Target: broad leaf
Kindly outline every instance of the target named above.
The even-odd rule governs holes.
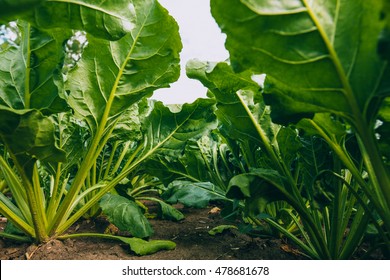
[[[216,64],[196,61],[194,60],[187,63],[187,74],[189,77],[199,79],[211,92],[215,96],[217,109],[215,113],[220,123],[220,131],[226,138],[235,140],[240,143],[242,152],[246,165],[253,168],[271,166],[274,168],[278,165],[278,159],[270,155],[275,153],[280,154],[278,142],[278,134],[282,128],[271,121],[269,109],[264,103],[262,97],[259,85],[252,80],[252,73],[249,71],[237,74],[233,72],[232,68],[226,63],[220,63]],[[296,151],[296,145],[286,146],[283,152],[285,158],[290,157],[289,161],[291,164],[291,158]],[[280,140],[284,137],[280,135]],[[286,152],[289,150],[290,155]]]
[[[221,153],[219,148],[225,146],[219,142],[212,140],[210,136],[205,135],[199,139],[190,139],[186,144],[184,150],[178,149],[175,154],[160,153],[148,160],[146,168],[147,172],[157,177],[166,185],[175,180],[188,180],[196,182],[204,182],[209,181],[223,188],[228,178],[227,173],[231,172],[226,166],[222,165]]]
[[[388,0],[382,0],[383,4],[381,12],[381,19],[383,19],[385,23],[383,28],[379,36],[378,41],[378,54],[384,59],[388,61],[390,60],[390,1]]]
[[[215,18],[227,36],[226,47],[230,51],[232,63],[236,70],[251,69],[258,73],[267,73],[267,79],[265,85],[266,100],[272,107],[272,116],[275,121],[286,123],[317,112],[333,112],[359,122],[359,112],[363,112],[368,119],[377,108],[366,109],[372,98],[378,96],[389,96],[390,88],[388,80],[389,68],[378,56],[376,51],[378,35],[382,27],[379,17],[381,6],[380,1],[350,1],[346,0],[316,1],[300,1],[212,0],[212,11]]]
[[[111,137],[109,141],[121,141],[119,142],[128,141],[137,141],[142,138],[141,127],[141,118],[145,117],[140,112],[138,103],[136,103],[121,114],[115,127]]]
[[[65,153],[56,146],[56,141],[54,133],[54,126],[52,122],[49,118],[44,116],[37,110],[13,110],[0,105],[0,123],[2,124],[0,127],[0,137],[6,146],[15,156],[20,157],[25,160],[33,158],[39,159],[45,161],[51,161],[56,162],[65,160]],[[24,165],[26,162],[21,161]]]
[[[262,112],[260,111],[255,112],[253,121],[242,103],[243,100],[236,93],[240,91],[244,99],[249,102],[249,106],[253,105],[260,96],[255,93],[259,91],[259,87],[251,78],[251,72],[247,72],[239,74],[234,73],[230,66],[226,63],[218,63],[204,62],[192,60],[187,63],[187,75],[191,78],[198,79],[205,86],[209,89],[217,101],[217,109],[215,113],[223,126],[221,129],[227,132],[225,133],[236,140],[241,139],[248,139],[254,142],[258,142],[258,136],[254,122],[260,119]],[[258,108],[261,110],[265,108]]]
[[[61,64],[64,56],[63,41],[71,36],[71,32],[62,31],[44,32],[33,27],[26,22],[21,22],[19,26],[22,34],[22,38],[20,47],[11,47],[0,53],[0,89],[0,104],[15,109],[28,109],[32,108],[39,109],[45,112],[55,112],[62,111],[67,107],[54,81],[61,78],[60,75]]]
[[[26,11],[31,10],[39,4],[46,0],[20,0],[16,1],[12,0],[0,0],[0,19],[3,20],[5,16],[5,18],[10,18],[21,14]]]
[[[156,102],[150,115],[144,121],[142,125],[144,129],[144,149],[142,154],[145,159],[151,159],[155,156],[164,155],[176,155],[177,150],[183,150],[188,140],[200,138],[200,137],[216,127],[214,112],[214,101],[209,99],[199,99],[191,104],[184,104],[178,112],[171,112],[169,108],[164,106],[161,102]]]
[[[184,219],[184,215],[178,210],[172,206],[160,200],[159,202],[158,200],[159,206],[159,211],[158,215],[161,219],[177,221]]]
[[[133,236],[141,238],[148,237],[153,234],[153,231],[150,224],[141,211],[139,207],[135,202],[123,197],[118,195],[106,194],[100,202],[100,205],[104,214],[108,216],[109,221],[119,228],[121,230],[130,232]]]
[[[267,205],[272,202],[285,199],[282,190],[285,190],[285,183],[283,177],[277,172],[273,170],[259,168],[253,170],[249,173],[237,175],[231,179],[228,190],[226,194],[227,197],[243,200],[245,201],[245,211],[247,215],[254,217],[264,212]]]
[[[142,5],[149,6],[153,5],[157,2],[153,0],[122,0],[108,1],[78,0],[74,1],[68,0],[52,0],[48,1],[42,1],[41,5],[29,9],[28,13],[22,14],[23,19],[28,20],[37,27],[42,29],[55,28],[63,28],[87,31],[95,36],[112,40],[116,40],[122,37],[134,28],[134,22],[139,15],[136,10],[138,6]]]
[[[331,168],[330,163],[331,163],[330,152],[329,148],[326,142],[322,138],[316,137],[302,137],[301,141],[302,145],[299,151],[299,160],[300,168],[302,168],[302,178],[304,186],[312,186],[316,180],[316,176],[321,172],[319,171],[326,169]]]
[[[66,152],[66,156],[67,160],[62,167],[63,170],[66,171],[74,165],[78,165],[85,154],[85,142],[88,136],[87,125],[80,121],[75,119],[70,112],[66,113],[62,113],[52,116],[53,121],[58,129],[57,133],[58,137],[58,144],[60,148]]]
[[[103,40],[88,36],[89,44],[76,68],[69,72],[65,89],[69,94],[68,102],[79,117],[86,119],[93,133],[100,124],[101,129],[114,118],[143,97],[150,96],[153,91],[162,87],[168,87],[169,83],[173,82],[179,77],[179,53],[182,47],[176,22],[156,1],[133,1],[132,9],[132,30],[125,36],[116,42]]]
[[[210,201],[222,200],[226,200],[225,193],[212,184],[208,182],[200,183],[195,183],[187,181],[173,181],[168,187],[166,192],[164,192],[162,196],[165,201],[172,204],[181,203],[189,207],[203,208],[207,206]]]
[[[298,136],[296,131],[288,127],[281,127],[276,137],[279,150],[281,158],[286,165],[290,167],[292,166],[294,161],[296,161],[297,157],[297,153],[299,149],[300,149],[302,145],[301,141]]]

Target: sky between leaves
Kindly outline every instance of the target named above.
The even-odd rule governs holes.
[[[185,65],[188,60],[196,58],[203,61],[224,61],[229,57],[228,53],[224,47],[225,35],[221,33],[220,29],[211,15],[210,10],[210,0],[159,0],[160,4],[163,5],[176,20],[178,22],[182,39],[183,47],[181,54],[181,75],[179,79],[176,83],[172,84],[170,88],[160,89],[155,92],[152,98],[163,101],[166,104],[172,104],[191,103],[197,98],[206,96],[206,88],[198,81],[192,80],[187,77],[185,73]]]

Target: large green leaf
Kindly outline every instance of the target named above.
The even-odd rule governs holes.
[[[81,30],[87,31],[95,36],[112,40],[116,40],[122,37],[133,29],[135,24],[134,22],[139,15],[136,10],[138,6],[142,5],[149,6],[156,1],[152,0],[124,0],[106,1],[84,0],[47,0],[42,2],[39,6],[29,7],[28,13],[22,14],[23,19],[30,21],[34,25],[39,28],[45,29],[50,28],[63,28]],[[28,6],[23,9],[27,10]]]
[[[13,110],[0,105],[0,123],[2,124],[0,127],[0,138],[7,147],[15,156],[20,157],[26,160],[34,157],[41,160],[48,161],[52,161],[56,162],[65,160],[65,153],[56,146],[56,140],[54,134],[54,126],[52,122],[49,118],[44,116],[37,110]],[[26,162],[21,161],[20,164],[25,164]]]
[[[70,37],[71,32],[61,31],[44,32],[33,27],[26,22],[21,22],[19,26],[22,38],[20,47],[11,47],[0,53],[0,104],[15,109],[27,109],[34,108],[49,112],[63,111],[66,107],[64,100],[60,97],[60,93],[54,81],[60,78],[60,68],[64,53],[62,45],[64,40]]]
[[[231,67],[226,63],[212,64],[214,63],[201,62],[193,60],[187,64],[187,76],[198,79],[211,91],[217,101],[217,109],[215,113],[220,124],[219,129],[224,136],[239,142],[245,162],[250,167],[262,167],[271,166],[277,169],[279,159],[273,156],[277,154],[285,159],[287,164],[291,164],[299,145],[296,139],[296,132],[276,124],[271,121],[269,108],[264,104],[259,85],[252,80],[252,74],[249,70],[241,73],[234,73]],[[291,141],[290,145],[285,146],[277,144],[279,140],[283,142]]]
[[[220,162],[220,158],[217,145],[221,145],[220,142],[213,141],[210,137],[205,135],[199,139],[190,139],[183,150],[177,150],[177,154],[170,154],[160,153],[153,157],[147,163],[146,171],[150,174],[152,174],[157,177],[166,185],[175,180],[188,180],[196,182],[203,182],[210,181],[215,184],[219,185],[223,188],[224,182],[223,178],[218,179],[217,172],[220,170],[214,170],[219,167],[217,162]]]
[[[162,219],[168,220],[179,221],[185,218],[185,216],[178,210],[171,205],[168,204],[160,200],[158,201],[159,205],[159,209],[158,216]]]
[[[109,221],[123,231],[129,231],[133,236],[141,238],[148,237],[153,234],[153,231],[150,224],[141,211],[139,207],[135,202],[128,199],[124,197],[117,195],[110,194],[106,194],[101,200],[100,205],[104,214],[108,216]]]
[[[247,101],[249,106],[257,106],[254,104],[261,96],[257,93],[260,87],[251,79],[252,73],[248,72],[238,74],[234,73],[230,66],[226,63],[218,63],[204,62],[196,60],[192,60],[187,63],[187,75],[191,78],[197,79],[210,90],[217,100],[217,109],[215,113],[223,126],[221,130],[225,131],[228,136],[236,140],[240,139],[244,141],[247,139],[258,143],[258,136],[254,122],[259,120],[264,112],[264,108],[258,108],[253,116],[253,121],[243,105]],[[243,100],[238,96],[237,91],[243,96]]]
[[[161,154],[176,155],[177,150],[183,150],[187,142],[191,138],[196,139],[207,133],[211,130],[216,128],[214,112],[214,101],[209,99],[199,99],[191,104],[184,104],[181,108],[179,112],[171,112],[169,108],[165,106],[160,102],[156,102],[150,115],[144,121],[142,125],[144,132],[144,149],[142,153],[142,158],[148,159]]]
[[[216,0],[212,0],[212,11],[215,18],[227,36],[226,46],[231,54],[231,61],[236,70],[251,69],[258,73],[266,73],[267,77],[265,90],[268,103],[272,105],[272,115],[275,121],[286,122],[321,111],[337,113],[356,121],[360,121],[358,116],[361,111],[366,119],[379,108],[368,107],[371,99],[376,96],[386,96],[390,94],[389,79],[389,67],[378,56],[376,51],[378,35],[383,25],[379,19],[381,5],[380,1],[354,1],[342,0],[320,1],[300,1]]]
[[[45,0],[20,0],[16,1],[12,0],[0,0],[0,20],[3,20],[5,16],[7,18],[19,15],[26,11],[30,10],[37,6],[39,4]]]
[[[70,112],[65,112],[67,113],[62,113],[52,116],[53,121],[55,125],[58,130],[57,134],[59,139],[58,144],[61,149],[65,151],[67,160],[62,167],[63,171],[67,170],[74,165],[78,165],[85,154],[85,142],[88,136],[86,124],[75,119]]]
[[[254,217],[264,212],[267,205],[272,202],[285,199],[284,194],[280,191],[285,189],[285,182],[283,177],[276,171],[268,169],[259,168],[251,170],[249,173],[237,175],[231,179],[228,190],[226,194],[227,197],[243,200],[245,201],[245,211],[247,215]]]
[[[331,170],[331,156],[329,148],[326,142],[322,138],[316,137],[302,137],[301,141],[302,145],[299,151],[300,165],[302,176],[303,185],[308,187],[313,185],[316,179],[316,177],[322,170],[327,169]]]
[[[165,201],[172,204],[181,203],[188,207],[204,208],[212,201],[221,200],[219,201],[227,200],[223,191],[209,182],[196,183],[188,181],[174,181],[168,186],[167,191],[163,193],[163,197]]]
[[[93,132],[99,124],[103,127],[110,118],[114,117],[145,96],[149,96],[155,90],[162,87],[168,87],[169,83],[173,82],[179,77],[179,53],[182,47],[178,31],[178,27],[173,18],[169,16],[166,10],[155,1],[133,1],[132,5],[132,28],[128,34],[118,41],[107,41],[88,36],[89,45],[85,50],[76,68],[69,72],[65,88],[69,95],[68,101],[78,116],[86,119]]]
[[[385,22],[384,28],[383,29],[379,36],[378,41],[378,53],[382,58],[386,60],[390,60],[390,1],[388,0],[382,0],[383,4],[381,13],[381,17]]]

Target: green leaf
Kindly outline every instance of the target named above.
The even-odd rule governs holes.
[[[26,11],[31,10],[39,4],[46,0],[20,0],[16,1],[12,0],[0,0],[0,17],[1,19],[14,17],[22,14]]]
[[[368,115],[373,111],[364,109],[374,96],[388,96],[390,92],[387,80],[389,68],[377,55],[376,48],[377,37],[382,27],[379,17],[381,7],[380,2],[358,1],[294,1],[212,0],[211,5],[213,15],[227,36],[226,46],[230,53],[232,64],[236,70],[251,69],[256,72],[268,74],[265,86],[265,101],[272,106],[272,116],[275,121],[287,123],[317,112],[333,112],[352,119],[361,111]]]
[[[44,161],[56,162],[65,161],[65,154],[63,150],[59,149],[56,145],[56,140],[54,134],[54,126],[50,118],[43,116],[42,113],[36,110],[13,110],[0,105],[0,123],[2,124],[0,127],[0,137],[10,151],[16,156],[25,159],[35,158]],[[21,164],[26,163],[22,161]]]
[[[67,160],[62,167],[63,171],[68,170],[73,166],[79,164],[81,160],[85,154],[85,143],[88,136],[87,125],[80,121],[75,119],[70,112],[65,112],[67,113],[62,113],[52,116],[53,121],[58,129],[58,144],[60,148],[66,152],[66,156]]]
[[[116,125],[112,134],[110,141],[118,141],[122,142],[127,141],[137,141],[141,140],[142,136],[141,127],[141,118],[144,117],[140,111],[138,103],[136,103],[121,114]]]
[[[290,167],[297,158],[297,153],[299,149],[300,149],[302,145],[301,141],[298,136],[297,132],[292,129],[288,127],[283,127],[278,131],[277,138],[277,142],[282,159],[285,164]]]
[[[306,137],[301,139],[302,145],[298,152],[299,158],[299,165],[301,169],[301,176],[302,184],[305,189],[311,189],[311,187],[315,186],[315,181],[319,179],[317,177],[320,172],[327,169],[332,170],[332,160],[330,150],[328,145],[322,138],[316,137]]]
[[[108,216],[109,221],[123,231],[129,231],[132,235],[136,237],[143,238],[148,237],[153,234],[153,231],[150,224],[144,215],[139,207],[135,202],[118,195],[107,194],[100,200],[100,205],[104,214]]]
[[[248,139],[255,142],[258,142],[258,135],[252,120],[243,106],[241,101],[237,94],[238,91],[243,95],[245,99],[254,110],[263,108],[256,108],[255,102],[261,97],[257,93],[260,87],[251,79],[252,73],[248,71],[240,74],[234,73],[231,67],[226,63],[219,63],[203,62],[196,60],[192,60],[187,63],[187,75],[191,78],[197,79],[212,92],[217,101],[217,109],[215,113],[223,126],[221,129],[228,135],[234,139]],[[254,116],[258,121],[261,117],[261,112],[257,111]]]
[[[158,216],[162,219],[166,219],[175,221],[179,221],[183,219],[184,219],[184,215],[178,210],[171,205],[168,204],[160,200],[158,202],[160,207],[159,210],[159,214]]]
[[[167,87],[179,77],[179,53],[182,47],[176,22],[156,1],[133,1],[132,29],[128,34],[118,41],[107,41],[88,36],[89,46],[84,50],[82,58],[78,63],[76,68],[69,72],[65,88],[69,95],[68,101],[78,117],[86,119],[92,131],[96,131],[96,127],[111,123],[115,117],[145,96],[150,96],[153,91],[162,87]]]
[[[380,110],[379,115],[379,120],[382,122],[376,132],[378,133],[379,140],[378,141],[381,153],[386,158],[385,162],[389,167],[390,165],[390,144],[388,140],[389,138],[390,140],[390,99],[389,97],[384,100],[384,101]]]
[[[23,19],[28,20],[37,27],[42,29],[55,28],[63,28],[79,30],[84,30],[95,36],[112,40],[118,40],[133,29],[135,24],[134,22],[139,15],[136,9],[141,5],[150,6],[158,3],[154,0],[131,0],[102,1],[98,2],[93,0],[51,0],[49,1],[42,1],[41,5],[37,6],[33,9],[30,8],[28,13],[22,15]]]
[[[168,186],[167,190],[162,194],[162,198],[167,202],[173,204],[177,203],[181,203],[188,207],[203,208],[207,206],[210,201],[222,200],[226,200],[225,194],[223,193],[217,188],[212,184],[208,182],[200,183],[195,183],[187,181],[174,181]]]
[[[285,189],[285,185],[284,180],[278,172],[268,169],[259,168],[251,170],[251,172],[238,175],[232,178],[229,184],[229,187],[226,196],[232,198],[243,200],[245,200],[245,210],[246,214],[254,217],[264,212],[267,205],[271,202],[286,199],[281,191]]]
[[[132,238],[116,237],[116,239],[119,239],[130,246],[130,249],[138,255],[149,255],[157,252],[161,250],[172,250],[176,248],[176,244],[174,242],[167,240],[154,240],[146,241],[142,239],[138,238]]]
[[[175,180],[187,180],[197,182],[204,182],[208,181],[222,188],[227,185],[228,175],[226,173],[232,172],[222,164],[222,153],[226,147],[221,142],[212,140],[210,135],[205,135],[198,139],[193,138],[188,141],[184,149],[178,149],[175,154],[159,153],[146,163],[146,171],[157,177],[166,185]]]
[[[220,234],[227,230],[234,229],[239,229],[236,226],[232,225],[220,225],[216,227],[215,227],[207,232],[209,233],[209,234],[213,236],[218,235],[216,234]]]
[[[378,47],[377,45],[378,53],[382,59],[389,61],[390,59],[390,1],[388,0],[382,0],[383,3],[381,13],[381,18],[384,22],[384,27],[379,35],[378,40]]]
[[[64,54],[63,45],[63,41],[70,37],[71,33],[63,30],[61,32],[57,30],[50,32],[38,30],[26,22],[20,22],[19,26],[22,36],[20,48],[11,47],[0,53],[0,89],[0,104],[15,109],[28,109],[33,108],[42,110],[43,112],[50,113],[62,111],[67,108],[65,101],[61,98],[61,94],[56,86],[55,81],[61,79],[60,74],[60,69]]]
[[[191,104],[184,104],[178,112],[173,112],[167,107],[160,102],[156,102],[153,107],[152,111],[142,124],[144,136],[144,149],[142,154],[144,159],[151,159],[155,156],[164,155],[176,155],[177,151],[183,149],[189,139],[196,139],[207,133],[211,130],[216,128],[215,115],[213,114],[214,110],[214,101],[209,99],[199,99]]]
[[[226,63],[215,63],[201,62],[193,60],[187,64],[187,76],[198,79],[206,86],[207,86],[217,101],[217,109],[215,113],[220,123],[219,130],[224,137],[239,142],[241,146],[243,156],[248,167],[266,166],[275,168],[278,164],[278,160],[273,154],[278,153],[277,136],[281,126],[275,124],[271,121],[269,108],[264,104],[259,85],[252,80],[252,75],[251,71],[247,71],[240,73],[234,73],[230,65]]]

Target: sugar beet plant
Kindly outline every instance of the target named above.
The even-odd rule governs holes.
[[[215,112],[219,122],[219,129],[231,151],[241,159],[242,170],[231,175],[229,182],[224,192],[227,199],[235,200],[233,211],[240,214],[245,222],[252,224],[255,230],[262,234],[272,234],[278,236],[278,232],[290,238],[301,248],[303,253],[312,258],[349,258],[361,242],[368,224],[369,215],[361,205],[356,204],[354,193],[356,186],[351,180],[350,173],[342,171],[339,159],[331,151],[324,140],[305,131],[303,135],[298,129],[273,123],[270,116],[270,109],[264,104],[262,89],[252,80],[253,76],[250,70],[235,74],[227,63],[206,63],[192,60],[187,66],[187,72],[189,76],[200,80],[210,91],[210,95],[215,97],[217,110]],[[334,121],[332,130],[338,138],[345,135],[345,129]],[[355,142],[353,137],[345,137],[349,146]],[[349,229],[348,239],[343,235]],[[345,184],[351,187],[350,191]]]
[[[277,6],[274,1],[212,0],[211,5],[213,15],[227,37],[226,46],[230,53],[231,64],[236,72],[249,70],[256,74],[266,74],[263,96],[266,104],[270,106],[272,122],[285,125],[294,124],[301,136],[322,138],[332,150],[334,164],[320,173],[333,177],[332,203],[321,212],[317,212],[310,192],[306,200],[293,169],[287,164],[282,151],[288,149],[268,136],[261,119],[252,118],[258,131],[258,139],[265,144],[263,148],[275,166],[271,169],[253,171],[247,175],[246,182],[235,179],[237,186],[242,183],[249,185],[255,180],[258,188],[267,184],[279,191],[299,215],[296,225],[300,228],[301,238],[296,238],[271,221],[273,225],[290,237],[313,258],[348,258],[363,237],[369,223],[374,225],[386,251],[390,249],[389,235],[390,229],[390,190],[388,133],[389,117],[389,83],[388,49],[386,35],[388,16],[386,8],[381,2],[353,1],[280,1]],[[256,116],[255,107],[249,104],[245,107],[249,115]],[[243,103],[247,100],[241,91],[236,93],[238,98],[236,103]],[[344,236],[344,230],[350,231],[350,235]],[[311,186],[303,185],[305,189]]]
[[[0,0],[2,22],[16,20],[20,33],[20,46],[10,45],[0,53],[0,150],[0,178],[1,182],[0,211],[9,220],[8,229],[0,236],[25,241],[45,242],[53,238],[69,238],[73,236],[64,236],[65,231],[82,216],[97,214],[96,206],[107,193],[119,184],[131,178],[143,161],[151,157],[160,149],[180,149],[188,138],[192,138],[213,127],[212,113],[212,101],[202,100],[174,112],[160,103],[138,106],[138,102],[159,88],[166,87],[179,76],[179,53],[182,47],[176,22],[156,0],[114,1],[30,1],[25,0],[15,4]],[[143,224],[146,220],[132,202],[117,204],[109,203],[117,197],[105,197],[101,205],[111,219],[125,228],[133,223]],[[72,30],[85,31],[89,45],[83,50],[82,57],[74,68],[64,70],[64,46],[72,34]],[[146,225],[133,232],[134,238],[127,238],[98,235],[102,237],[115,238],[130,243],[131,249],[142,255],[159,249],[175,247],[172,242],[147,242],[138,238],[150,236],[151,232]]]

